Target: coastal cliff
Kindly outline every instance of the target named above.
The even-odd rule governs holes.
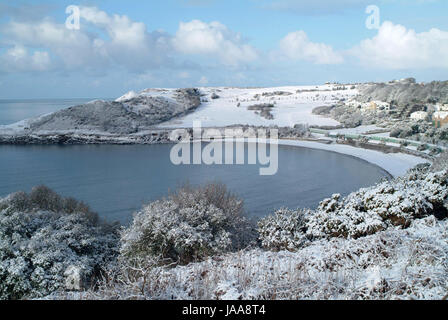
[[[152,89],[143,91],[139,94],[123,96],[115,101],[94,100],[88,103],[72,107],[33,119],[23,121],[17,124],[1,128],[0,133],[3,141],[16,140],[20,136],[19,140],[46,140],[42,138],[49,135],[59,135],[69,134],[76,139],[72,134],[85,135],[97,134],[127,135],[150,129],[155,125],[186,114],[195,110],[200,104],[200,94],[198,89]]]

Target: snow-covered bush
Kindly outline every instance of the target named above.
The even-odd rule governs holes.
[[[373,234],[391,227],[408,228],[414,219],[421,218],[432,215],[439,219],[445,219],[448,215],[448,169],[436,172],[430,172],[428,165],[423,165],[409,171],[405,176],[389,181],[384,181],[375,186],[358,190],[343,198],[338,194],[322,201],[316,210],[294,210],[282,209],[260,221],[258,230],[262,246],[269,250],[277,251],[282,250],[295,251],[300,249],[310,240],[338,237],[347,238],[358,238]],[[446,161],[442,158],[434,165],[440,169]]]
[[[76,200],[62,198],[46,187],[37,187],[29,194],[20,192],[0,201],[0,299],[14,299],[40,297],[58,290],[66,290],[67,276],[78,279],[79,284],[70,284],[72,288],[82,284],[87,285],[106,263],[117,254],[118,246],[118,235],[114,226],[100,222],[94,213],[90,212],[86,206]],[[67,270],[72,270],[69,276]]]
[[[88,206],[82,202],[70,197],[64,198],[59,195],[48,187],[43,185],[32,188],[30,194],[20,191],[10,196],[10,200],[9,203],[12,208],[19,211],[42,211],[63,212],[68,214],[73,213],[82,213],[94,222],[98,222],[98,217],[96,213],[92,212]]]
[[[291,210],[283,208],[275,212],[274,215],[267,216],[259,221],[258,226],[259,237],[264,248],[275,251],[285,250],[294,251],[301,248],[306,242],[305,232],[306,230],[305,219],[309,211],[299,210]]]
[[[424,151],[428,149],[428,145],[426,144],[421,144],[417,147],[417,151]]]
[[[410,137],[414,135],[414,134],[418,134],[418,126],[411,126],[407,125],[407,126],[400,127],[396,127],[391,131],[390,136],[390,137],[397,138],[405,139]]]
[[[306,222],[307,234],[310,238],[332,237],[357,238],[373,234],[392,226],[406,228],[410,225],[413,219],[433,215],[441,219],[447,217],[448,209],[444,204],[448,196],[448,170],[437,172],[430,172],[426,169],[410,171],[406,176],[390,181],[385,181],[373,187],[361,189],[340,200],[340,195],[335,195],[329,199],[323,200],[315,211],[311,212]]]
[[[121,237],[121,259],[132,259],[159,256],[163,259],[182,264],[200,260],[211,255],[239,249],[248,245],[253,240],[253,229],[248,221],[243,216],[243,202],[227,191],[225,185],[209,184],[204,187],[194,188],[187,186],[163,200],[156,201],[146,206],[134,216],[134,220],[129,228],[122,230]]]
[[[357,239],[332,238],[315,241],[297,252],[275,252],[258,249],[242,251],[209,258],[204,261],[168,269],[157,267],[145,272],[145,277],[137,280],[130,278],[109,284],[100,291],[88,291],[81,297],[85,299],[191,299],[195,300],[214,299],[294,299],[439,299],[446,298],[448,291],[448,271],[446,264],[448,257],[448,220],[438,221],[433,215],[425,218],[414,220],[406,230],[393,228],[365,237]],[[76,299],[80,298],[69,294],[61,298]]]
[[[270,250],[255,249],[232,252],[217,245],[213,230],[224,230],[212,227],[223,218],[216,208],[229,206],[239,202],[225,193],[217,192],[215,187],[197,189],[185,188],[166,200],[156,202],[144,208],[137,216],[133,225],[122,233],[122,251],[115,267],[109,269],[108,275],[98,288],[83,293],[82,299],[441,299],[447,296],[448,286],[446,262],[448,257],[447,208],[444,204],[448,196],[448,170],[431,172],[427,165],[420,165],[403,177],[355,192],[344,198],[337,194],[323,201],[315,211],[282,209],[259,223],[260,238],[264,247]],[[181,254],[190,254],[183,262],[193,262],[186,265],[173,264],[169,266],[160,263],[161,259],[175,260],[170,253],[175,253],[178,261],[182,261]],[[65,293],[55,298],[79,299],[79,295]],[[219,255],[205,257],[215,252]],[[229,210],[236,213],[241,209]]]

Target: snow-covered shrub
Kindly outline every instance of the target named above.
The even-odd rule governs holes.
[[[299,210],[291,210],[283,208],[284,209],[277,210],[274,214],[261,219],[258,223],[259,238],[263,247],[269,250],[278,251],[285,250],[294,251],[301,248],[306,243],[305,230],[306,232],[305,218],[309,211]]]
[[[390,137],[397,138],[405,139],[414,135],[418,133],[418,125],[417,127],[413,126],[402,126],[404,127],[395,128],[391,131],[390,136]]]
[[[427,165],[421,165],[401,178],[383,182],[374,187],[362,189],[343,199],[337,194],[323,201],[316,211],[292,211],[285,209],[279,210],[275,216],[265,218],[260,223],[261,239],[269,250],[256,249],[225,253],[218,256],[201,257],[203,261],[169,267],[160,263],[161,256],[146,253],[155,248],[155,234],[162,243],[161,250],[152,251],[162,254],[166,248],[177,250],[174,236],[170,236],[171,232],[180,237],[182,246],[189,239],[187,249],[206,239],[213,243],[209,230],[198,226],[210,225],[210,218],[200,220],[180,214],[179,203],[190,209],[196,203],[211,203],[204,200],[213,197],[215,203],[233,203],[229,197],[219,196],[209,188],[209,192],[196,192],[190,188],[184,189],[166,200],[160,201],[154,208],[164,207],[159,214],[140,212],[141,216],[126,232],[121,252],[129,255],[121,255],[116,267],[109,270],[108,281],[103,281],[97,290],[90,290],[82,294],[82,299],[437,299],[446,298],[448,287],[446,262],[448,257],[447,218],[447,208],[442,206],[448,195],[447,185],[448,171],[430,172]],[[79,295],[66,293],[54,296],[58,298],[79,299]],[[181,229],[192,234],[191,238],[175,229]],[[175,214],[162,215],[172,209]],[[197,215],[201,216],[202,208]]]
[[[248,245],[253,240],[253,229],[248,221],[243,216],[243,202],[227,191],[225,185],[209,184],[204,187],[194,188],[187,186],[182,188],[166,199],[153,202],[146,206],[134,216],[134,220],[129,228],[122,230],[121,237],[121,258],[135,259],[137,257],[144,257],[159,256],[163,259],[182,264],[200,260],[211,255],[236,250]]]
[[[284,250],[295,251],[302,248],[306,242],[313,239],[339,237],[348,238],[358,238],[373,234],[391,227],[407,228],[414,219],[433,215],[440,220],[448,216],[448,169],[437,172],[430,172],[428,165],[421,165],[410,171],[404,176],[391,181],[384,181],[375,186],[358,190],[343,198],[338,194],[322,201],[316,210],[294,210],[282,209],[260,221],[258,230],[262,246],[267,249],[275,251]],[[441,158],[440,163],[446,162]]]
[[[159,289],[165,285],[159,280],[162,279],[161,274],[165,273],[169,266],[160,266],[161,260],[161,256],[148,256],[146,257],[136,257],[132,258],[126,257],[120,257],[108,265],[106,269],[102,272],[102,278],[96,284],[95,288],[89,290],[83,293],[90,295],[87,298],[115,300],[127,300],[132,299],[137,300],[153,298],[147,294]],[[59,299],[61,298],[61,292],[54,295]],[[65,296],[70,293],[64,292]]]
[[[392,129],[390,133],[390,137],[394,138],[398,138],[400,135],[402,131],[402,129],[398,127],[396,127]]]
[[[138,280],[130,279],[109,284],[104,290],[86,292],[82,299],[191,299],[195,300],[214,299],[253,299],[257,300],[272,299],[342,299],[439,299],[446,298],[448,290],[448,271],[446,264],[448,257],[448,220],[438,221],[433,215],[425,218],[414,220],[406,230],[393,228],[365,237],[357,239],[332,238],[315,241],[297,252],[275,252],[258,249],[241,251],[209,258],[204,261],[167,269],[157,267],[145,273],[145,277]],[[62,298],[78,299],[78,296],[69,295]]]
[[[428,149],[428,145],[426,144],[421,144],[417,147],[417,151],[424,151]]]
[[[66,286],[67,270],[78,270],[83,279],[78,282],[88,285],[93,276],[99,272],[101,267],[117,254],[118,246],[118,235],[115,227],[98,221],[95,214],[73,199],[68,200],[60,197],[47,188],[41,187],[28,194],[21,192],[0,201],[0,299],[17,299],[44,296],[58,290],[64,290]],[[64,211],[64,203],[70,203],[70,212]],[[81,210],[75,210],[79,206]]]
[[[392,226],[406,228],[410,225],[413,219],[433,215],[440,219],[447,217],[448,209],[443,205],[448,196],[448,170],[437,172],[429,172],[425,169],[411,171],[406,175],[391,181],[385,181],[373,187],[361,189],[340,200],[340,195],[335,195],[329,199],[323,200],[315,211],[311,212],[307,220],[307,235],[312,238],[329,237],[357,238],[373,234]]]
[[[9,203],[12,208],[19,211],[36,211],[40,210],[42,211],[63,212],[68,214],[73,213],[82,213],[94,222],[98,222],[98,217],[96,213],[93,213],[87,205],[82,202],[70,197],[64,198],[59,195],[48,187],[42,185],[32,188],[30,194],[23,192],[18,192],[10,196],[10,200]]]

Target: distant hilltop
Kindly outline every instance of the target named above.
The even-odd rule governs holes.
[[[117,134],[131,134],[146,129],[175,117],[181,116],[193,111],[200,105],[200,92],[196,89],[148,89],[137,95],[132,93],[125,95],[114,101],[109,101],[97,100],[81,105],[70,107],[30,121],[27,129],[32,132],[54,132],[68,130],[73,130],[89,132],[107,132]]]

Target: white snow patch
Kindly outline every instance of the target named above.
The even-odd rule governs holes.
[[[201,121],[203,127],[219,127],[231,125],[245,125],[268,126],[274,125],[291,127],[297,124],[304,124],[324,126],[335,126],[340,124],[335,120],[312,114],[312,110],[319,106],[330,105],[344,98],[348,98],[358,93],[356,89],[349,90],[333,91],[333,85],[325,85],[321,86],[295,86],[264,88],[199,88],[204,95],[202,104],[196,111],[182,118],[173,120],[163,123],[158,127],[193,127],[193,121]],[[269,120],[262,117],[251,110],[246,110],[249,106],[267,103],[275,104],[272,113],[275,119]],[[284,92],[290,95],[271,95],[277,92]],[[217,99],[211,99],[213,94],[219,95]]]
[[[115,100],[117,102],[121,102],[127,100],[132,99],[138,96],[138,95],[135,91],[131,91],[127,93],[120,97]]]

